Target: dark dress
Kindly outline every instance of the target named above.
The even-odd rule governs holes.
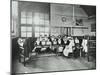
[[[77,58],[80,56],[80,44],[79,43],[75,43],[75,48],[74,53],[74,57]]]

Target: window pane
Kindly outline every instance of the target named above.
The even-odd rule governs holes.
[[[39,25],[39,21],[37,17],[35,20],[34,18],[34,23],[35,25]]]
[[[27,24],[32,24],[32,18],[27,18]]]
[[[45,32],[45,31],[44,27],[40,27],[40,32]]]
[[[36,26],[35,28],[35,32],[39,32],[39,27]]]
[[[26,32],[21,32],[21,37],[26,37]]]
[[[26,27],[25,26],[21,26],[21,31],[26,31]]]
[[[32,27],[27,27],[27,31],[32,31]]]
[[[39,33],[35,33],[35,37],[39,37]]]
[[[21,24],[26,24],[26,18],[21,18]]]
[[[34,16],[33,21],[35,25],[39,25],[39,22],[40,18],[39,17],[39,13],[35,13]]]
[[[40,25],[44,25],[44,19],[40,19]]]
[[[49,27],[45,27],[45,32],[49,32]]]
[[[27,37],[32,37],[32,32],[27,32]]]
[[[26,16],[26,12],[24,11],[22,12],[21,13],[21,18],[25,17],[23,18],[25,18]]]

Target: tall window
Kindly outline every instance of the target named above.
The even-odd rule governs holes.
[[[32,37],[32,31],[34,33],[35,37],[39,37],[40,35],[44,36],[45,35],[49,36],[49,14],[45,13],[35,13],[31,12],[27,11],[29,12],[23,11],[21,13],[21,37]],[[35,28],[32,28],[33,27]],[[32,30],[33,29],[35,30]]]
[[[46,35],[49,36],[49,15],[44,13],[35,13],[34,17],[33,21],[34,19],[35,29],[35,37],[39,37],[41,35],[42,36]]]
[[[32,12],[28,12],[22,11],[21,14],[21,37],[32,37]]]

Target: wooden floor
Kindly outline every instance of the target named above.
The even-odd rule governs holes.
[[[68,58],[61,56],[57,56],[54,55],[50,56],[45,56],[33,58],[30,60],[30,63],[29,61],[25,67],[24,66],[23,64],[18,62],[18,60],[15,61],[13,65],[14,68],[12,70],[13,73],[29,73],[42,72],[57,71],[63,71],[67,70],[65,71],[72,70],[78,70],[91,69],[95,69],[96,67],[96,66],[95,62],[91,61],[93,62],[88,62],[86,58],[78,58],[76,59],[72,58]]]

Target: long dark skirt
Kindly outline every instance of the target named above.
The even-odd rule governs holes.
[[[75,44],[74,56],[76,58],[78,58],[80,55],[80,47],[78,43]]]

